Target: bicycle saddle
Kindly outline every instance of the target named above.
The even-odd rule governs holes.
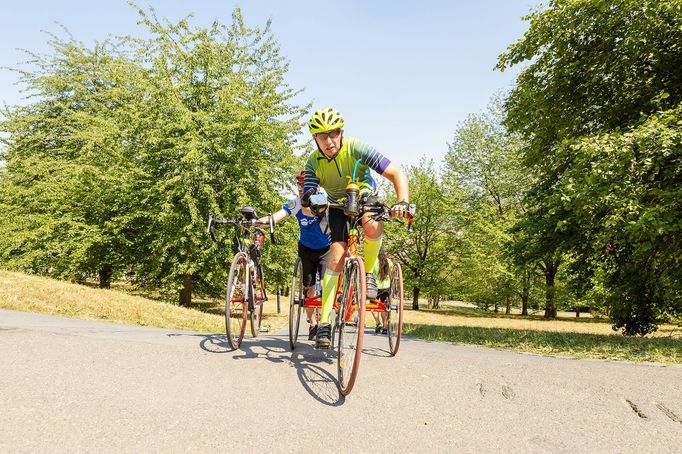
[[[243,218],[247,220],[253,220],[258,219],[258,217],[256,213],[255,208],[247,206],[242,208],[241,207],[240,212]]]

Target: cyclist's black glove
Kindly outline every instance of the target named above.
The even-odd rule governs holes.
[[[301,197],[301,205],[304,207],[309,207],[310,205],[310,197],[315,193],[315,189],[310,189],[304,193]]]

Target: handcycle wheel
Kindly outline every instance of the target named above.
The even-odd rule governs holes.
[[[257,282],[252,287],[252,299],[254,303],[254,307],[252,311],[249,311],[249,315],[252,337],[257,337],[262,325],[262,321],[263,309],[264,301],[256,304],[256,292],[260,292],[262,296],[265,295],[264,287],[264,283],[261,275]]]
[[[340,393],[345,396],[351,392],[356,379],[360,363],[364,333],[366,286],[364,265],[362,259],[355,257],[348,258],[344,266],[345,277],[338,316],[338,384]]]
[[[395,263],[391,272],[389,295],[388,300],[389,305],[388,318],[388,332],[389,352],[393,357],[398,351],[402,332],[404,299],[402,271],[399,263]]]
[[[300,258],[297,258],[294,268],[290,296],[289,321],[289,337],[290,347],[293,352],[295,348],[299,332],[301,312],[303,304],[305,300],[305,290],[303,286],[302,265]]]
[[[247,265],[248,262],[245,254],[240,252],[236,254],[231,265],[226,290],[225,316],[226,334],[227,340],[231,348],[235,350],[240,347],[245,331],[248,307],[248,297],[249,279]]]

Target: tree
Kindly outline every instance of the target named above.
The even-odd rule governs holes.
[[[424,289],[433,296],[442,295],[444,290],[441,283],[442,274],[449,269],[450,252],[456,232],[456,204],[447,195],[438,172],[432,160],[423,159],[418,166],[411,167],[406,171],[410,184],[410,201],[416,205],[418,210],[411,233],[406,233],[404,229],[396,230],[390,238],[389,251],[400,260],[405,270],[405,282],[412,287],[413,309],[418,310],[420,292]]]
[[[510,241],[509,230],[523,208],[521,200],[528,183],[519,163],[519,151],[521,144],[518,135],[510,134],[502,124],[503,113],[501,97],[495,96],[484,114],[470,115],[457,129],[445,159],[445,175],[450,191],[463,190],[460,256],[458,267],[459,292],[467,299],[486,309],[493,306],[497,312],[501,300],[505,302],[506,312],[510,314],[511,302],[517,279],[512,264],[505,255],[505,244]]]
[[[11,218],[0,226],[8,235],[0,241],[0,256],[7,265],[67,277],[98,273],[105,284],[116,273],[127,275],[138,284],[177,294],[181,304],[190,305],[192,292],[219,293],[226,278],[225,254],[208,240],[204,226],[209,210],[226,217],[235,217],[241,205],[254,205],[259,211],[272,212],[281,205],[289,177],[298,163],[294,142],[304,110],[290,102],[295,93],[284,81],[287,66],[269,29],[247,28],[237,8],[229,26],[215,22],[209,29],[191,26],[187,18],[174,23],[158,19],[153,11],[139,10],[141,21],[153,35],[145,41],[128,37],[90,49],[73,41],[52,40],[54,54],[38,58],[39,70],[23,72],[22,81],[40,97],[28,106],[8,109],[1,129],[9,135],[0,190]],[[280,249],[289,257],[291,247]],[[32,201],[24,207],[22,199]]]
[[[126,256],[126,239],[120,235],[115,220],[122,212],[120,201],[128,199],[129,156],[120,140],[121,134],[120,126],[111,114],[113,106],[122,101],[125,92],[117,92],[123,80],[129,76],[130,65],[116,51],[112,42],[97,43],[91,50],[72,40],[65,41],[54,36],[50,40],[54,53],[48,56],[33,55],[37,64],[37,70],[21,72],[23,82],[37,100],[27,106],[5,109],[2,130],[7,134],[2,159],[6,164],[0,180],[0,198],[4,215],[0,221],[0,259],[8,266],[80,280],[91,274],[98,276],[102,287],[107,287],[115,269],[120,268]]]
[[[529,15],[530,27],[523,39],[512,45],[501,57],[497,68],[504,69],[527,60],[531,61],[519,76],[506,104],[506,124],[511,131],[521,134],[527,144],[523,150],[524,163],[537,179],[527,198],[530,211],[518,225],[528,242],[537,246],[533,253],[552,257],[573,256],[571,274],[582,282],[586,294],[597,270],[603,270],[605,288],[612,303],[615,328],[623,327],[626,334],[645,334],[655,329],[659,314],[676,310],[680,290],[679,281],[669,268],[677,262],[678,252],[650,239],[650,235],[634,235],[632,225],[662,226],[666,244],[677,244],[680,232],[667,226],[665,211],[678,208],[667,196],[674,193],[680,163],[676,156],[677,125],[662,119],[678,117],[682,93],[682,2],[660,0],[597,2],[553,0],[548,8]],[[666,137],[667,141],[656,140],[659,135]]]

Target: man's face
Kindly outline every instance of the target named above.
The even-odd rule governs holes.
[[[312,134],[320,150],[324,153],[327,158],[333,158],[340,149],[343,133],[343,129],[337,129],[323,133]]]
[[[304,183],[300,182],[297,182],[297,185],[299,197],[302,197],[304,193]]]

